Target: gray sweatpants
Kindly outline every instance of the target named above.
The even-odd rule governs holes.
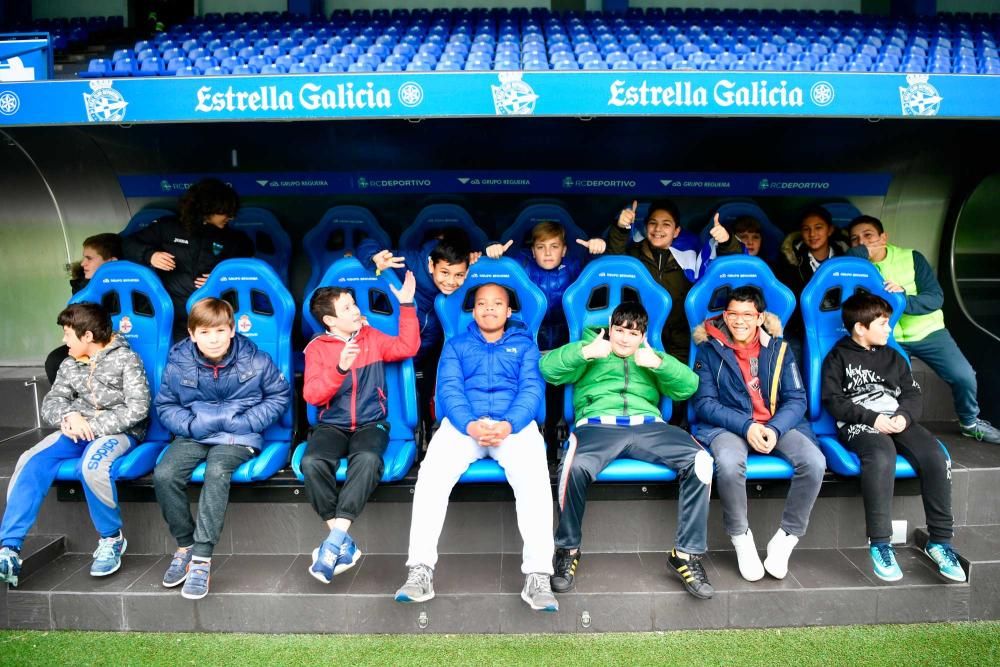
[[[580,546],[582,538],[582,522],[585,509],[587,488],[602,470],[615,459],[622,457],[665,465],[676,471],[680,482],[680,496],[678,508],[678,522],[675,549],[690,554],[701,554],[707,550],[707,523],[713,458],[690,434],[677,427],[660,421],[632,426],[587,424],[577,428],[560,467],[559,476],[559,498],[560,516],[555,541],[556,547],[573,549]]]

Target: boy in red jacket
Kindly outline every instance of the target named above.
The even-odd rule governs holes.
[[[389,440],[388,405],[384,363],[401,361],[415,355],[420,346],[419,326],[414,305],[415,277],[408,270],[401,289],[390,286],[400,305],[399,336],[388,336],[366,324],[350,290],[336,287],[321,287],[315,291],[310,301],[310,313],[327,328],[306,346],[303,397],[318,409],[317,424],[311,431],[301,465],[307,495],[313,507],[330,529],[329,535],[313,553],[309,574],[324,583],[329,583],[333,576],[353,567],[362,554],[347,532],[381,479],[384,465],[382,458]],[[336,486],[336,470],[345,455],[348,459],[347,478],[339,494]]]

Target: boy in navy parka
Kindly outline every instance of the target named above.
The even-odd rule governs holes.
[[[160,421],[175,437],[153,473],[158,502],[178,547],[162,581],[169,588],[184,583],[182,597],[201,600],[208,592],[212,553],[222,531],[232,472],[259,452],[263,445],[262,432],[280,417],[291,398],[290,386],[270,357],[247,338],[236,333],[233,310],[226,301],[207,297],[194,305],[188,319],[189,338],[176,343],[171,350],[159,392],[154,402]],[[194,470],[204,460],[207,466],[198,505],[198,521],[192,520],[186,489]]]

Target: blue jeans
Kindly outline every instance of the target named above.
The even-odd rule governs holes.
[[[969,425],[976,421],[980,412],[977,397],[977,386],[976,373],[959,348],[946,328],[932,333],[920,341],[901,343],[902,348],[911,356],[916,356],[926,363],[939,376],[951,386],[955,408],[960,424]]]
[[[154,471],[154,485],[158,502],[171,533],[179,547],[193,546],[193,554],[199,557],[210,558],[221,534],[228,502],[232,473],[241,465],[257,454],[252,449],[238,445],[205,445],[190,439],[178,437],[170,444]],[[202,489],[199,497],[197,524],[192,517],[186,489],[194,470],[203,461],[207,463]]]
[[[813,506],[821,487],[825,471],[826,461],[818,446],[795,428],[780,436],[773,453],[787,460],[794,468],[794,474],[788,491],[780,526],[786,533],[799,537],[804,537]],[[747,441],[732,433],[724,432],[712,439],[711,448],[716,464],[716,487],[722,503],[724,525],[728,536],[743,535],[749,529],[746,478],[747,459],[750,451]]]

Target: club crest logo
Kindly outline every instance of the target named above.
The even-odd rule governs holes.
[[[252,326],[251,320],[247,314],[244,314],[239,317],[237,324],[237,329],[241,334],[245,334],[251,330]]]
[[[131,332],[133,327],[132,323],[129,316],[122,316],[119,323],[119,331],[123,334],[127,334]]]
[[[498,75],[500,86],[491,86],[496,115],[531,115],[534,111],[538,96],[534,91],[532,87],[522,80],[523,72],[503,72]]]
[[[88,121],[93,122],[119,122],[124,120],[127,104],[120,92],[112,88],[112,81],[105,79],[95,79],[89,83],[94,94],[83,93]]]
[[[4,91],[0,93],[0,114],[7,115],[7,116],[14,115],[20,109],[21,103],[19,98],[13,91]]]
[[[899,88],[903,116],[934,116],[938,113],[942,99],[936,88],[928,83],[929,76],[925,74],[911,74],[906,76],[908,88]]]

